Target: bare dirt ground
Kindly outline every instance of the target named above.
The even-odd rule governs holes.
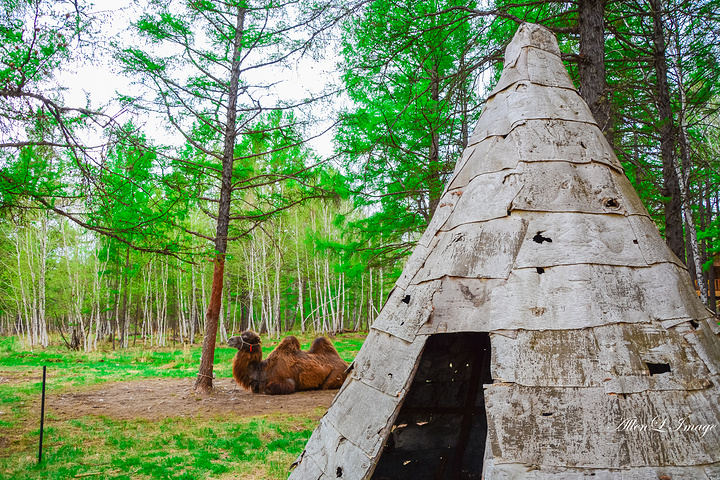
[[[215,388],[213,393],[207,396],[195,394],[193,390],[194,378],[171,379],[163,378],[109,383],[78,392],[50,395],[46,398],[46,407],[60,419],[78,418],[87,415],[95,415],[127,420],[138,419],[157,420],[170,417],[191,417],[233,414],[241,416],[259,416],[272,413],[293,414],[304,414],[313,413],[319,407],[327,409],[338,390],[301,392],[289,395],[266,395],[254,394],[241,388],[231,379],[220,378],[213,381]]]

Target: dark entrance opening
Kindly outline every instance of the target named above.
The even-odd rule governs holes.
[[[487,434],[487,423],[482,385],[492,383],[490,368],[491,343],[488,333],[433,334],[427,341],[412,384],[392,429],[372,478],[376,480],[421,480],[425,479],[446,480],[480,479],[482,475],[485,446]]]

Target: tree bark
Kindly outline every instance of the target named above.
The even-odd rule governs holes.
[[[123,292],[122,315],[122,328],[120,334],[120,341],[122,348],[128,348],[128,339],[126,338],[128,317],[127,316],[127,307],[128,295],[127,291],[128,275],[129,265],[130,249],[129,244],[126,249],[126,255],[125,268],[123,274]]]
[[[665,203],[665,231],[666,243],[679,259],[686,261],[683,237],[682,212],[682,204],[679,180],[675,167],[676,131],[673,120],[670,91],[668,81],[668,70],[666,58],[666,46],[660,0],[649,0],[652,11],[653,29],[653,60],[657,81],[656,101],[659,117],[658,133],[660,137],[663,179],[663,194],[667,199]]]
[[[443,188],[441,180],[441,171],[442,167],[440,159],[440,153],[439,122],[438,113],[440,100],[439,95],[440,81],[437,62],[435,62],[430,72],[430,85],[432,105],[433,110],[430,114],[430,121],[428,125],[430,129],[429,165],[428,186],[428,210],[424,220],[429,223],[439,203]]]
[[[708,298],[708,306],[713,312],[718,313],[715,283],[716,278],[715,273],[715,266],[713,261],[708,272],[708,283],[709,287]],[[707,228],[712,223],[713,217],[712,194],[712,189],[709,180],[706,180],[705,187],[705,193],[703,201],[706,206],[705,211],[706,215],[703,228]],[[714,258],[711,253],[709,253],[706,246],[705,250],[708,254],[709,260]],[[712,239],[708,239],[704,242],[707,244],[712,244]]]
[[[588,104],[593,115],[599,127],[612,146],[613,143],[610,103],[607,92],[607,85],[605,63],[605,52],[604,17],[606,0],[579,0],[578,5],[579,14],[578,19],[580,61],[578,67],[581,95]]]
[[[199,371],[194,390],[200,393],[208,393],[213,387],[213,368],[218,322],[222,298],[225,258],[227,247],[227,239],[229,226],[234,152],[236,138],[237,116],[237,100],[239,89],[240,63],[240,55],[242,44],[246,8],[238,8],[236,19],[236,25],[233,49],[233,55],[228,93],[227,118],[225,127],[220,194],[215,243],[215,254],[213,280],[210,299],[205,320],[206,325]]]

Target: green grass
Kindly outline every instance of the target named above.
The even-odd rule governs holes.
[[[299,455],[323,411],[304,416],[288,416],[272,415],[260,417],[227,416],[186,418],[178,417],[155,422],[140,419],[128,421],[94,416],[61,421],[48,412],[44,438],[43,463],[37,465],[37,451],[39,440],[39,400],[41,389],[42,365],[48,365],[48,392],[61,393],[86,389],[93,385],[152,377],[195,377],[201,353],[200,346],[153,348],[138,347],[113,351],[105,344],[99,352],[70,352],[60,344],[25,352],[16,338],[0,338],[0,377],[10,377],[10,383],[0,381],[0,480],[90,478],[135,479],[282,479],[287,477],[289,464]],[[365,338],[362,334],[345,334],[331,339],[341,355],[348,362],[352,361]],[[217,377],[231,377],[231,360],[236,350],[217,344],[214,369]],[[278,344],[278,339],[262,337],[265,356]],[[315,336],[296,333],[304,349],[308,348]]]
[[[63,479],[97,472],[98,478],[135,479],[220,478],[226,474],[235,478],[246,474],[250,479],[262,471],[262,478],[286,478],[288,466],[301,451],[315,426],[315,422],[309,418],[271,416],[263,418],[218,417],[210,419],[169,419],[158,422],[143,420],[123,421],[100,417],[85,417],[65,422],[45,432],[46,448],[42,464],[37,465],[36,451],[0,457],[0,478],[17,480],[42,478]]]

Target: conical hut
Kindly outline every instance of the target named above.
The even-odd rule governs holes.
[[[581,479],[720,479],[720,341],[717,321],[699,301],[684,264],[669,251],[563,66],[555,37],[542,26],[523,24],[507,48],[502,78],[492,93],[434,215],[351,367],[352,372],[299,458],[291,479]]]

